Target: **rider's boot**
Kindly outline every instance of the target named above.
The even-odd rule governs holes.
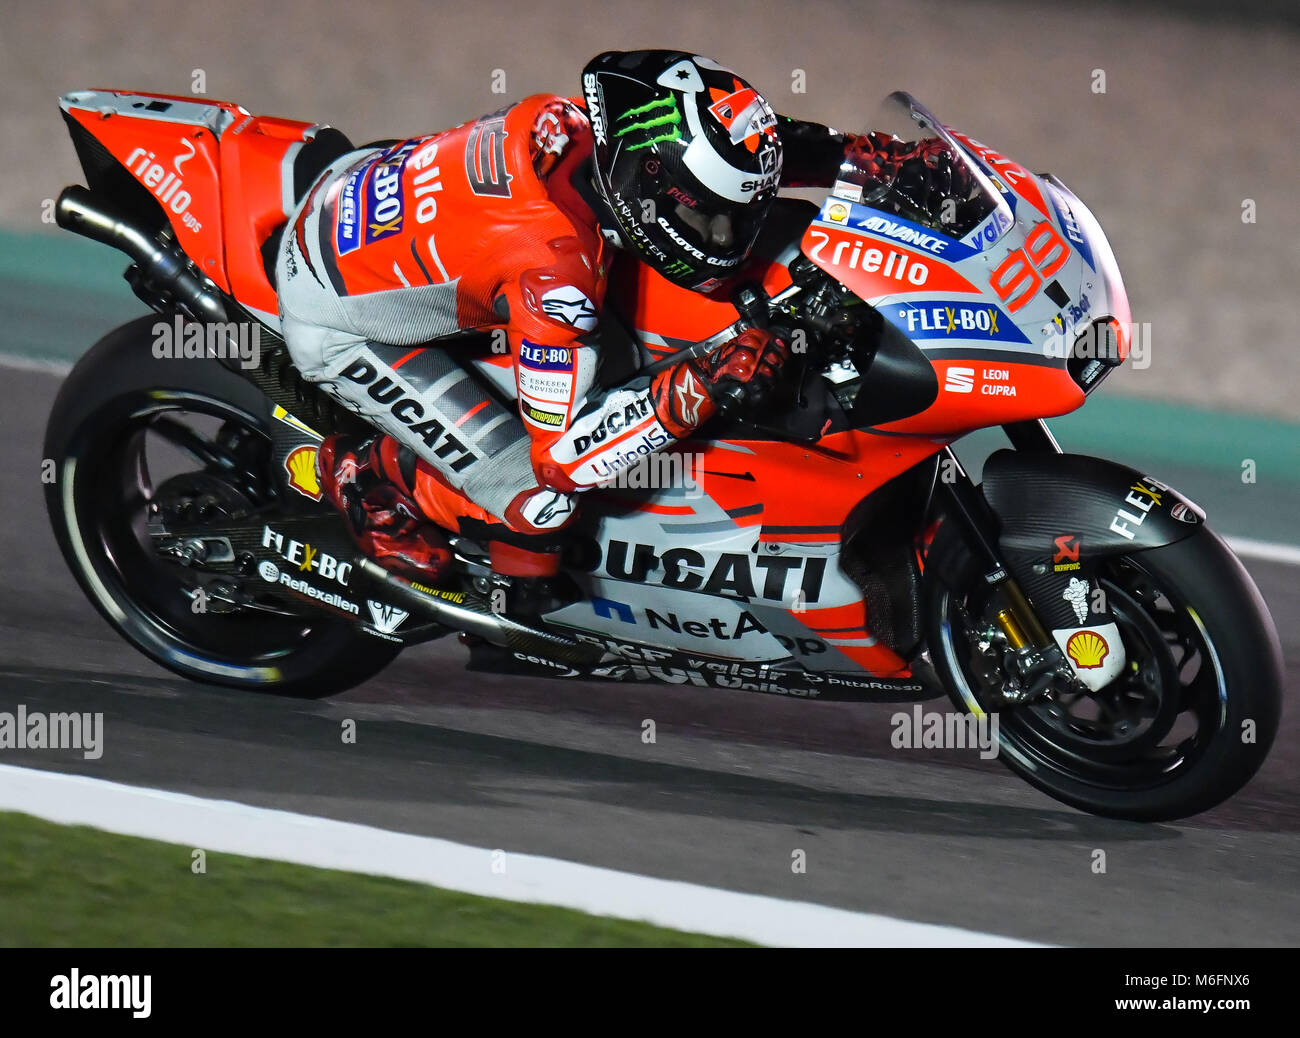
[[[391,572],[436,586],[448,576],[454,557],[445,533],[422,513],[413,492],[415,455],[386,434],[364,439],[336,435],[326,438],[317,450],[317,468],[320,487],[344,517],[350,534],[366,555]]]
[[[569,499],[550,491],[536,489],[519,494],[506,511],[515,521],[510,523],[488,512],[448,483],[437,470],[421,460],[416,465],[412,485],[414,498],[423,514],[445,528],[455,530],[488,549],[491,567],[496,573],[517,578],[547,578],[557,574],[560,566],[560,550],[566,538],[561,529],[533,533],[525,532],[528,526],[518,507],[535,495],[561,502],[567,514],[571,514],[573,506]]]

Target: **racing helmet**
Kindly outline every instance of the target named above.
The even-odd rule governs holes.
[[[583,95],[594,138],[593,183],[611,212],[621,243],[675,285],[708,293],[745,262],[778,190],[783,155],[774,112],[766,100],[744,79],[710,59],[676,50],[604,52],[585,65],[582,77]]]

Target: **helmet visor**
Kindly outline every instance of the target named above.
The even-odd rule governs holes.
[[[681,245],[701,259],[719,276],[724,276],[745,260],[757,237],[770,204],[770,199],[757,200],[746,205],[711,206],[697,200],[694,205],[672,195],[662,198],[658,211],[662,216],[657,222]]]

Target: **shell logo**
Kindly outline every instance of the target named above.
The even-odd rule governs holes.
[[[1110,651],[1107,643],[1101,635],[1091,630],[1084,630],[1075,633],[1066,641],[1066,651],[1071,660],[1080,668],[1088,669],[1100,667]]]
[[[317,450],[315,446],[300,446],[292,451],[285,459],[284,466],[288,475],[289,485],[299,493],[316,501],[321,501],[322,495],[317,473],[316,462]]]

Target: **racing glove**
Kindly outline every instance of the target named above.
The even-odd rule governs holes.
[[[675,441],[689,437],[701,425],[727,405],[753,404],[763,399],[789,355],[787,344],[765,331],[750,329],[700,357],[683,360],[649,378],[640,376],[628,384],[583,400],[573,421],[534,464],[542,484],[564,494],[578,493],[609,479],[646,454],[670,447]]]
[[[782,367],[789,358],[789,347],[784,341],[763,330],[751,328],[701,357],[690,359],[668,369],[652,379],[651,391],[654,410],[662,426],[677,439],[685,438],[721,409],[742,405],[752,408],[761,404],[771,390]]]

